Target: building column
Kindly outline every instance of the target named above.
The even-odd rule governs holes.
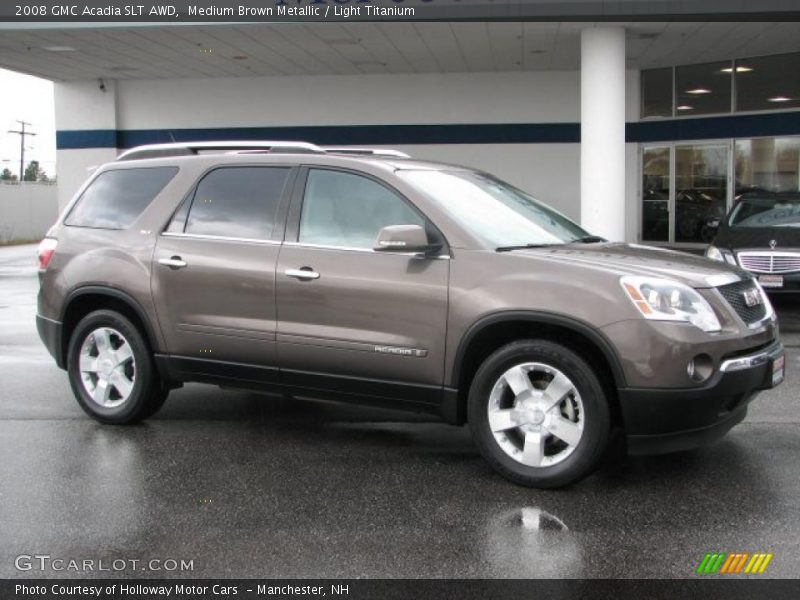
[[[623,241],[625,236],[625,30],[620,27],[601,27],[582,29],[581,41],[581,225],[591,233],[602,236],[612,241]]]

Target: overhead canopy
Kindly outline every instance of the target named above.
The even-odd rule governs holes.
[[[125,79],[239,77],[287,75],[311,75],[573,70],[580,68],[580,31],[593,23],[565,22],[354,22],[344,25],[336,23],[310,23],[183,25],[85,25],[77,24],[3,25],[0,31],[0,67],[59,81],[102,78]],[[724,22],[621,23],[626,29],[626,67],[640,69],[800,51],[800,23]]]

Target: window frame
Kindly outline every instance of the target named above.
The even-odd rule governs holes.
[[[299,167],[295,164],[272,164],[247,162],[239,164],[228,163],[211,165],[197,175],[194,182],[172,212],[161,229],[161,235],[172,237],[181,237],[195,239],[266,243],[275,242],[281,243],[285,231],[287,215],[292,193],[296,183]],[[260,238],[237,237],[220,235],[190,233],[186,232],[188,217],[192,209],[198,188],[204,179],[215,171],[223,169],[239,169],[242,168],[284,169],[288,171],[286,179],[277,204],[272,231],[268,237]],[[183,206],[187,206],[180,231],[168,231]]]
[[[373,253],[377,255],[398,255],[415,256],[420,253],[397,250],[385,250],[377,251],[372,248],[353,247],[325,244],[312,244],[299,241],[299,231],[308,177],[311,170],[330,171],[348,174],[365,178],[385,188],[403,202],[424,221],[429,238],[436,238],[435,243],[441,243],[441,248],[435,257],[444,258],[449,258],[450,252],[450,246],[440,228],[402,192],[384,180],[369,173],[360,170],[335,166],[306,164],[301,166],[295,183],[288,214],[284,240],[284,244],[303,247],[340,250],[345,251]]]

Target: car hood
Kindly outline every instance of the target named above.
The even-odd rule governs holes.
[[[760,248],[771,249],[771,243],[774,239],[776,250],[786,249],[791,247],[796,248],[800,247],[800,227],[790,227],[726,228],[720,230],[712,244],[718,247],[737,250],[741,248],[756,249]]]
[[[674,279],[696,288],[716,287],[751,277],[739,268],[685,253],[641,245],[618,243],[601,243],[599,244],[570,244],[562,246],[533,249],[516,250],[514,254],[527,255],[541,259],[556,261],[561,264],[608,272],[616,276],[627,275],[640,275]]]

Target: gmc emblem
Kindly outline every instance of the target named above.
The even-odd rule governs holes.
[[[743,295],[745,303],[747,307],[751,308],[756,306],[762,303],[762,299],[759,291],[755,288],[748,290],[744,291],[742,295]]]

